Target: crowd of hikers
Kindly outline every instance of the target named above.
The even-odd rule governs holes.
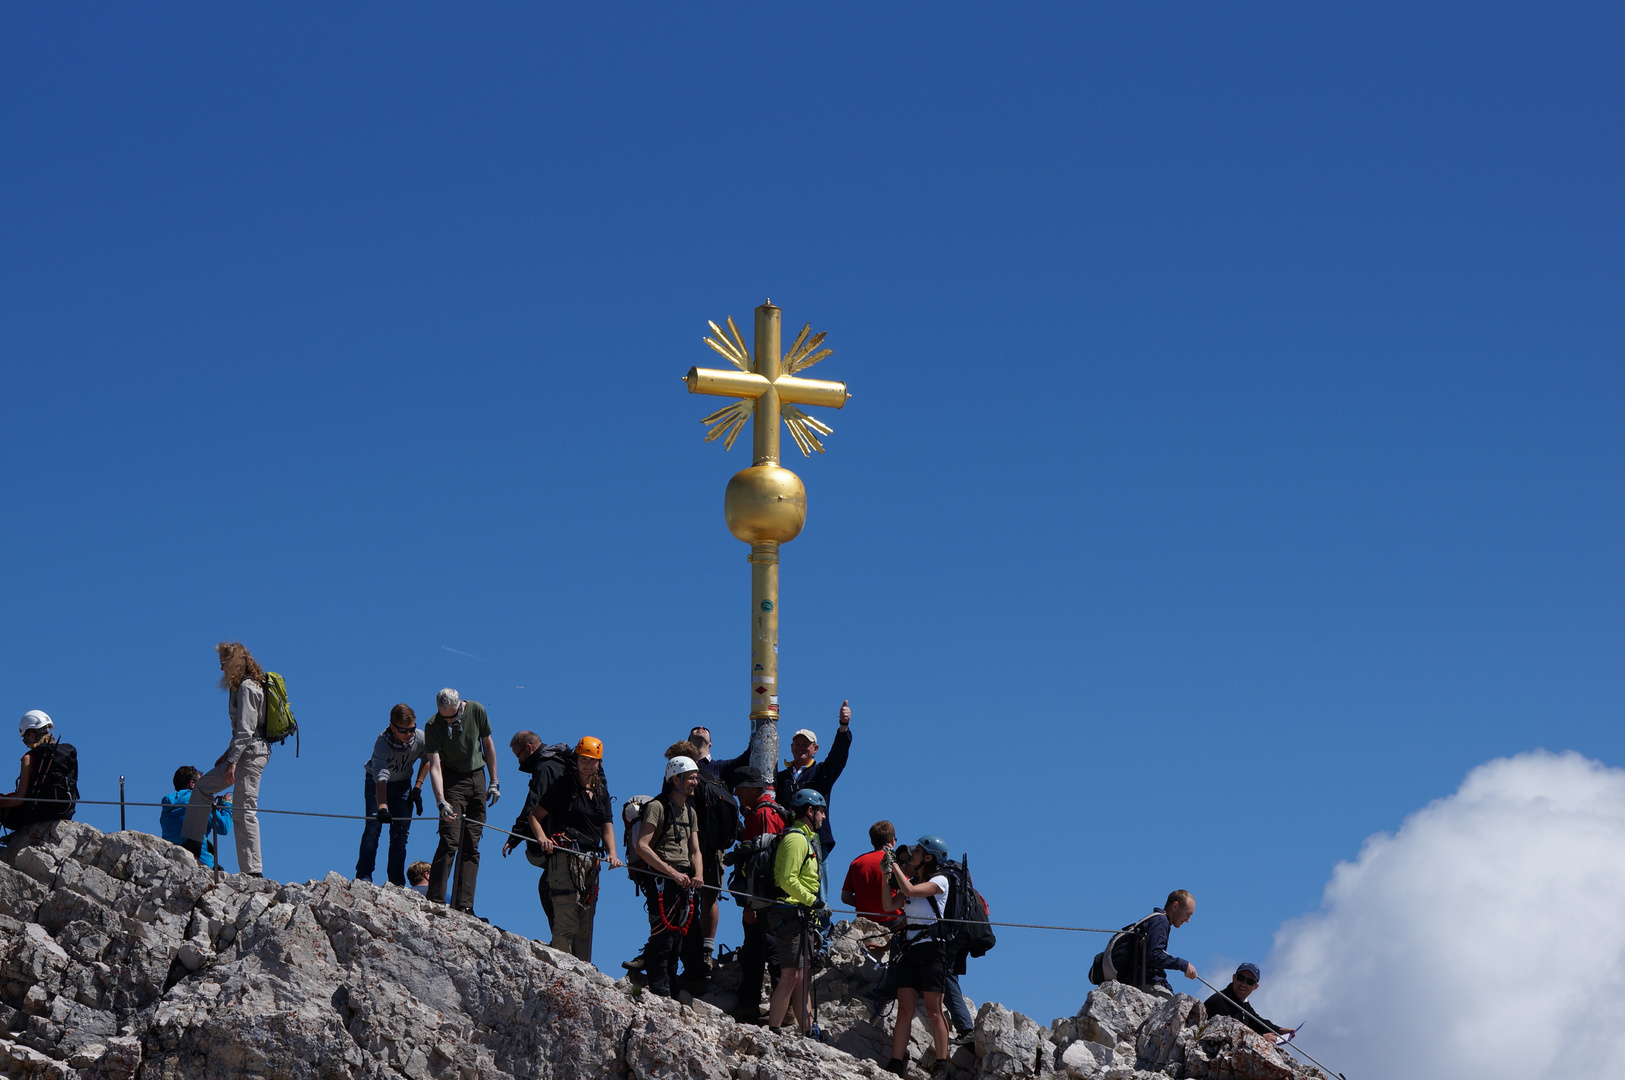
[[[752,765],[750,750],[726,761],[713,757],[710,730],[699,726],[667,749],[660,794],[626,799],[621,806],[625,860],[621,857],[600,738],[550,744],[530,730],[513,734],[508,745],[529,787],[501,851],[505,858],[522,845],[528,861],[541,870],[538,889],[554,947],[590,963],[601,870],[625,866],[648,911],[649,938],[639,955],[621,965],[654,995],[701,994],[709,989],[724,892],[739,906],[743,933],[736,1019],[778,1030],[792,1017],[801,1033],[821,1038],[809,1001],[812,975],[828,954],[831,919],[829,858],[836,844],[828,807],[852,746],[851,709],[843,701],[828,754],[812,729],[795,731],[784,767],[771,771]],[[371,882],[383,829],[388,826],[387,881],[472,915],[487,811],[501,796],[491,722],[484,706],[446,687],[423,729],[409,704],[394,705],[364,767],[365,822],[354,877]],[[871,1008],[878,1016],[896,1002],[890,1072],[904,1074],[912,1019],[922,1007],[939,1063],[946,1062],[953,1042],[970,1038],[974,1024],[959,982],[969,958],[981,956],[996,943],[987,903],[971,882],[966,857],[956,861],[939,835],[898,845],[893,824],[879,820],[869,830],[871,850],[850,861],[840,888],[839,902],[880,929],[863,940],[883,970]],[[282,678],[264,671],[241,642],[216,646],[231,728],[230,743],[207,774],[188,764],[178,769],[159,813],[161,833],[210,868],[221,868],[217,837],[232,836],[241,874],[263,876],[257,794],[273,746],[297,733]],[[78,796],[76,748],[58,739],[49,715],[30,709],[18,725],[26,749],[15,792],[0,796],[0,825],[13,830],[44,821],[73,818]],[[1091,982],[1119,981],[1168,997],[1168,970],[1196,979],[1195,965],[1168,952],[1170,933],[1193,917],[1196,900],[1178,889],[1150,914],[1113,935],[1090,969]],[[1285,1039],[1294,1033],[1261,1018],[1246,1000],[1259,986],[1259,968],[1247,962],[1205,1004],[1210,1015],[1232,1015],[1259,1033]],[[438,843],[432,861],[405,864],[412,817],[423,815],[426,780],[438,809]],[[769,979],[771,987],[765,1019],[760,1002]]]

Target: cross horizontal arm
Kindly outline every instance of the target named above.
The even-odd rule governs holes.
[[[840,410],[851,396],[844,382],[806,379],[781,375],[773,384],[782,403],[831,407]]]
[[[695,368],[690,370],[685,379],[690,393],[752,399],[759,397],[768,389],[770,383],[764,376],[750,372]]]

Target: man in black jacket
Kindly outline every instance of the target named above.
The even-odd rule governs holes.
[[[1259,987],[1260,969],[1255,963],[1242,963],[1237,969],[1229,986],[1209,997],[1204,1004],[1208,1018],[1227,1016],[1240,1020],[1254,1031],[1262,1035],[1291,1035],[1296,1029],[1282,1028],[1261,1017],[1246,999]]]
[[[846,700],[839,709],[839,726],[831,750],[822,762],[815,761],[819,746],[816,734],[807,728],[797,731],[791,741],[791,757],[775,776],[776,802],[788,807],[795,792],[803,788],[810,788],[822,795],[827,805],[831,800],[831,790],[846,766],[852,739],[850,728],[851,710]],[[820,902],[828,906],[828,878],[826,866],[829,855],[836,843],[828,814],[818,831],[820,843]]]

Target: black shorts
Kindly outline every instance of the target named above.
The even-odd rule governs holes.
[[[912,989],[920,993],[944,993],[947,985],[948,970],[944,945],[933,939],[927,939],[907,946],[897,964],[897,987]]]
[[[811,915],[805,909],[793,907],[774,907],[760,914],[771,914],[771,925],[781,966],[786,969],[800,967],[804,959],[803,940],[811,944],[811,937],[818,932],[810,923]]]
[[[704,883],[714,889],[720,889],[723,882],[723,852],[719,851],[702,851],[703,875]],[[717,901],[719,893],[708,890],[703,897],[703,903],[713,903]]]

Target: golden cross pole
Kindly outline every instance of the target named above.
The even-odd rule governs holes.
[[[736,538],[751,545],[751,666],[750,679],[751,765],[772,776],[777,768],[780,689],[778,682],[779,547],[798,536],[806,521],[806,502],[803,484],[793,472],[780,466],[780,416],[805,456],[824,449],[819,437],[833,430],[801,410],[799,404],[842,408],[850,396],[844,383],[798,378],[798,374],[832,353],[820,347],[826,333],[811,334],[810,323],[801,331],[788,353],[781,355],[781,310],[768,300],[755,309],[754,352],[747,348],[731,317],[725,332],[713,322],[704,343],[732,363],[734,370],[692,368],[684,378],[690,392],[740,399],[701,420],[709,425],[706,442],[721,437],[729,450],[746,420],[753,418],[753,465],[733,475],[725,491],[724,510],[727,527]]]

